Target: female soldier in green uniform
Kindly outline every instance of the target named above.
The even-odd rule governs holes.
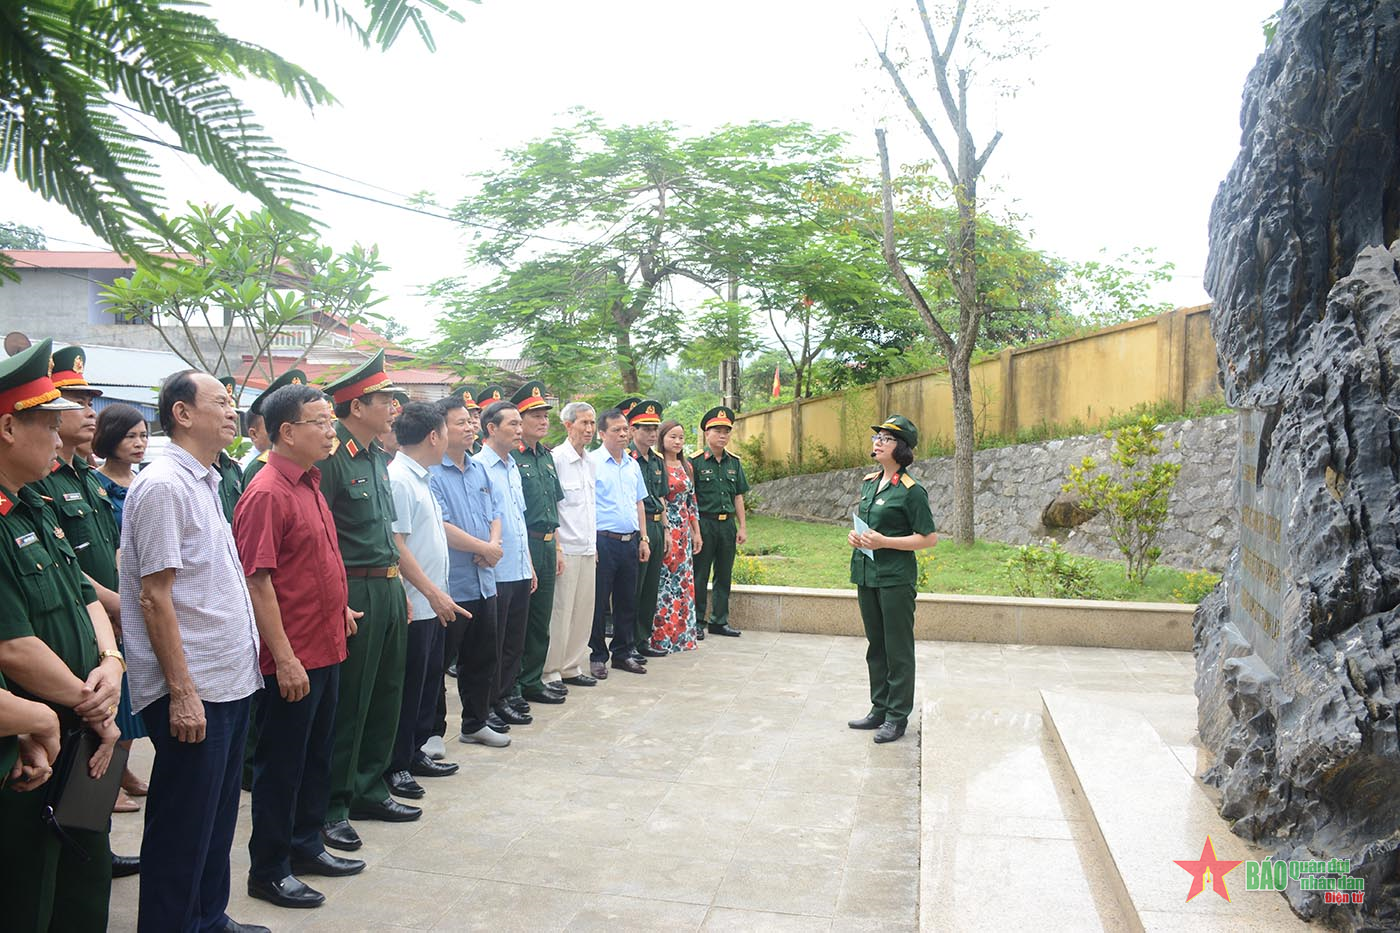
[[[881,468],[864,476],[857,516],[869,529],[862,532],[852,531],[847,538],[852,549],[851,580],[857,585],[858,603],[869,645],[867,655],[871,692],[871,710],[865,717],[848,723],[852,729],[877,729],[875,743],[893,742],[904,734],[913,703],[915,668],[913,629],[918,566],[914,551],[935,545],[936,537],[926,490],[904,471],[914,459],[913,450],[918,438],[917,428],[905,416],[893,415],[872,428],[872,456]]]

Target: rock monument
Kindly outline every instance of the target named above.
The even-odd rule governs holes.
[[[1212,205],[1206,287],[1215,300],[1212,322],[1226,398],[1241,414],[1238,472],[1240,542],[1220,588],[1200,607],[1195,624],[1200,735],[1217,760],[1207,779],[1220,788],[1223,812],[1240,835],[1275,848],[1280,859],[1349,859],[1353,875],[1366,881],[1362,903],[1335,904],[1291,882],[1286,893],[1295,912],[1352,930],[1400,928],[1400,536],[1400,194],[1400,0],[1289,0],[1244,89],[1242,150]]]

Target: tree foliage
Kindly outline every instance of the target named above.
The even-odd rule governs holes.
[[[273,379],[271,351],[281,337],[297,327],[297,345],[303,347],[298,363],[333,330],[350,324],[380,322],[380,316],[368,310],[384,299],[374,295],[371,278],[386,268],[378,259],[377,248],[358,246],[338,254],[301,228],[283,226],[270,212],[234,213],[230,206],[216,209],[192,205],[190,214],[162,220],[174,236],[166,252],[151,255],[130,277],[118,278],[102,295],[115,314],[156,328],[169,348],[196,369],[217,374],[239,373],[244,361],[231,358],[228,348],[236,329],[245,330],[255,346],[254,365],[248,370]]]
[[[170,235],[162,220],[162,185],[152,153],[156,142],[134,127],[128,113],[156,121],[173,131],[183,149],[220,173],[234,188],[252,195],[283,224],[305,221],[298,209],[307,190],[282,151],[266,134],[230,86],[233,80],[251,78],[270,83],[284,95],[312,106],[334,102],[331,94],[315,77],[273,51],[223,34],[214,20],[200,13],[201,4],[179,0],[30,0],[0,3],[0,171],[11,171],[36,193],[60,203],[120,252],[137,253],[143,246],[136,229],[143,226]],[[460,22],[463,16],[443,0],[363,0],[369,18],[363,22],[337,0],[310,0],[312,6],[367,46],[390,47],[409,24],[432,50],[429,12]]]
[[[0,221],[0,249],[37,250],[47,249],[47,238],[41,229],[14,222]]]

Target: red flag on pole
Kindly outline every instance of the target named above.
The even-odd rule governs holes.
[[[779,398],[781,389],[779,370],[778,366],[775,366],[775,369],[772,386],[772,398]]]

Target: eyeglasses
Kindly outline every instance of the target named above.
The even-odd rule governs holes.
[[[894,436],[881,434],[873,434],[870,439],[873,444],[891,444],[895,443],[897,439]]]
[[[329,428],[334,424],[334,419],[326,418],[317,418],[319,419],[299,420],[288,422],[293,425],[313,425],[322,430]]]

